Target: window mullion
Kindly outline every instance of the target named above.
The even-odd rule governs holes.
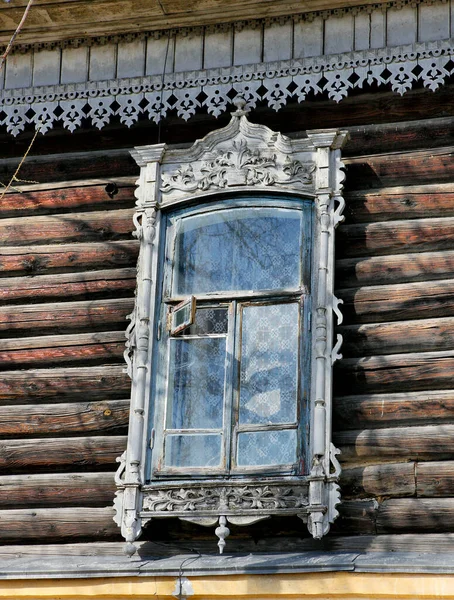
[[[237,301],[232,301],[229,307],[229,316],[227,341],[226,362],[225,401],[224,409],[225,459],[226,470],[230,473],[232,458],[232,446],[233,440],[232,431],[234,424],[234,416],[233,412],[234,408],[235,384],[235,361],[237,306]]]

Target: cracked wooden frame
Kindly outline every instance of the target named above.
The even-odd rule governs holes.
[[[334,296],[334,231],[343,218],[342,172],[341,149],[349,136],[345,131],[329,130],[308,131],[305,138],[292,140],[263,126],[249,123],[243,103],[239,102],[228,126],[210,133],[187,149],[175,149],[162,144],[137,148],[131,152],[141,169],[137,192],[137,211],[134,217],[135,234],[140,240],[136,302],[128,329],[125,356],[132,381],[131,410],[127,449],[119,460],[121,464],[117,472],[116,520],[126,541],[125,553],[132,555],[135,551],[134,541],[140,536],[143,527],[150,519],[174,516],[207,526],[219,525],[216,530],[221,553],[228,533],[227,522],[245,525],[273,515],[297,515],[305,521],[311,534],[318,539],[325,535],[338,513],[336,506],[340,501],[338,452],[331,443],[332,385],[332,364],[340,358],[341,335],[333,344],[334,314],[341,323],[340,300]],[[226,192],[279,193],[313,200],[315,212],[312,235],[311,282],[312,286],[310,380],[310,411],[309,474],[265,478],[197,479],[158,480],[147,483],[145,465],[147,453],[153,446],[153,430],[148,434],[153,337],[156,330],[154,303],[158,273],[158,251],[161,210],[184,205],[197,199],[219,201]]]

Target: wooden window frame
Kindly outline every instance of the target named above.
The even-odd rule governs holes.
[[[136,550],[134,542],[140,535],[144,525],[156,518],[174,517],[208,526],[220,525],[216,528],[221,553],[229,532],[227,523],[246,525],[273,515],[296,515],[306,522],[310,532],[317,540],[327,533],[338,512],[336,508],[340,501],[338,452],[331,443],[332,365],[340,356],[341,335],[333,344],[333,316],[341,323],[340,302],[334,295],[334,230],[343,219],[344,200],[341,192],[344,175],[339,151],[349,136],[346,132],[334,130],[308,131],[306,138],[291,140],[263,126],[250,123],[240,102],[228,126],[210,133],[187,149],[175,149],[162,144],[137,148],[131,153],[141,168],[134,221],[140,242],[136,303],[128,330],[125,356],[132,382],[130,422],[127,449],[119,460],[120,466],[117,472],[116,520],[126,541],[125,552],[131,556]],[[163,325],[157,317],[156,304],[162,271],[158,265],[163,236],[162,231],[165,212],[196,204],[221,202],[235,194],[259,196],[279,195],[313,201],[310,268],[311,298],[309,340],[309,440],[307,452],[308,469],[306,473],[266,475],[252,472],[241,478],[191,477],[150,477],[149,454],[153,451],[157,436],[153,423],[154,400],[150,393],[153,374],[156,369],[155,345],[162,333]]]

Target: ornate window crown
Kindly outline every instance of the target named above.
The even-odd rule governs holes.
[[[131,556],[144,525],[153,519],[171,516],[216,528],[221,553],[229,533],[227,522],[243,526],[274,515],[298,515],[315,538],[322,538],[338,514],[340,469],[331,440],[331,391],[332,365],[340,356],[341,336],[333,346],[333,312],[342,319],[333,290],[334,264],[334,230],[343,219],[341,148],[348,137],[345,132],[326,130],[309,131],[304,139],[292,140],[248,120],[241,101],[228,126],[207,135],[187,149],[174,149],[163,144],[136,148],[132,153],[141,168],[134,221],[140,241],[136,303],[127,332],[126,360],[132,381],[131,413],[128,444],[117,473],[116,519],[126,540],[126,552]]]

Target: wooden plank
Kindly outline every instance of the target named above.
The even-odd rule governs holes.
[[[336,429],[358,429],[361,425],[368,428],[375,427],[388,427],[394,425],[396,428],[410,421],[414,424],[445,423],[451,421],[454,408],[454,390],[438,390],[426,392],[406,392],[391,394],[376,394],[362,395],[336,396],[334,402],[334,423]]]
[[[18,405],[0,407],[0,435],[4,437],[47,436],[57,436],[61,434],[70,435],[95,432],[99,435],[103,435],[124,433],[128,423],[130,400],[105,400],[97,402],[84,402],[65,404],[38,404],[34,406],[24,406]]]
[[[395,254],[417,252],[430,252],[448,250],[452,250],[454,242],[454,217],[428,218],[403,221],[376,222],[364,224],[343,225],[338,231],[337,238],[337,251],[339,258],[386,254]]]
[[[108,328],[112,329],[117,328],[124,331],[127,324],[126,316],[130,313],[134,305],[133,299],[126,298],[122,299],[56,303],[33,305],[16,305],[5,307],[0,307],[0,335],[11,337],[15,334],[28,336],[40,333],[62,334],[68,332],[88,330],[89,332],[104,331]]]
[[[342,498],[364,498],[388,496],[398,497],[401,496],[412,496],[416,494],[415,470],[415,463],[404,463],[388,463],[376,465],[370,465],[343,469],[341,475]]]
[[[337,290],[336,295],[344,300],[342,309],[346,323],[364,323],[414,319],[415,317],[424,318],[446,317],[454,314],[454,280],[445,280],[395,285],[372,286],[356,289]]]
[[[454,498],[438,498],[424,499],[416,498],[414,499],[406,498],[404,499],[391,499],[386,501],[381,504],[378,511],[376,523],[377,527],[377,533],[418,532],[440,532],[451,531],[454,527]]]
[[[140,38],[132,41],[120,41],[117,46],[117,70],[116,77],[118,78],[135,77],[141,77],[145,75],[146,40]]]
[[[13,508],[40,508],[54,506],[58,507],[77,506],[103,506],[110,505],[116,489],[113,473],[101,473],[74,473],[9,475],[0,477],[0,509]]]
[[[42,189],[9,193],[4,196],[0,204],[0,218],[31,215],[36,216],[44,214],[59,213],[75,209],[81,210],[92,207],[98,210],[103,209],[110,209],[127,208],[133,206],[135,201],[133,185],[126,185],[119,183],[109,182],[96,185],[84,185],[46,189]],[[117,186],[117,193],[109,195],[106,188],[109,184]]]
[[[408,5],[406,6],[400,6],[397,8],[389,8],[387,11],[387,45],[392,46],[407,44],[414,44],[417,40],[417,7]]]
[[[232,66],[233,48],[233,26],[224,31],[206,31],[204,38],[204,61],[203,68],[206,69],[210,68],[227,67]]]
[[[125,337],[122,331],[54,336],[41,336],[29,338],[14,338],[1,340],[0,349],[0,370],[12,370],[17,368],[28,369],[48,367],[49,365],[56,366],[75,366],[79,363],[89,366],[95,364],[121,363],[125,346]]]
[[[104,45],[93,45],[90,47],[89,62],[89,77],[91,81],[114,79],[116,76],[116,45],[112,43]]]
[[[454,215],[454,187],[452,183],[443,183],[441,184],[431,184],[419,186],[399,186],[375,190],[363,190],[346,193],[346,224],[355,223],[384,221],[404,219],[405,220],[419,218],[446,217]]]
[[[418,497],[435,497],[454,496],[454,460],[446,461],[422,462],[417,464],[417,486],[416,491]]]
[[[432,425],[408,427],[398,427],[382,429],[373,429],[346,431],[338,431],[334,433],[334,442],[342,451],[342,461],[372,460],[376,462],[385,458],[395,459],[397,455],[400,458],[437,460],[450,459],[454,450],[454,425],[446,424],[438,425]]]
[[[12,246],[0,247],[0,267],[3,275],[37,275],[57,271],[64,271],[77,269],[78,271],[92,269],[121,267],[134,265],[137,259],[139,248],[138,242],[133,240],[124,240],[119,242],[111,241],[87,243],[70,243],[51,245],[25,246],[18,247]]]
[[[324,46],[324,54],[335,54],[354,51],[354,18],[352,14],[346,14],[335,18],[325,19]]]
[[[265,24],[263,32],[263,62],[269,62],[292,59],[293,45],[293,22],[287,22],[285,23],[275,23],[268,25]]]
[[[49,542],[59,540],[108,539],[119,538],[119,528],[113,520],[113,508],[88,508],[79,507],[75,508],[23,509],[0,511],[0,536],[3,542],[17,542],[27,540],[48,540]]]
[[[81,46],[77,48],[67,47],[62,49],[61,68],[60,80],[61,84],[74,83],[81,83],[87,81],[88,77],[89,53],[89,48],[87,47]]]
[[[53,275],[42,275],[6,278],[2,280],[2,285],[0,289],[0,300],[5,303],[20,302],[31,302],[48,301],[54,298],[58,300],[69,298],[74,301],[79,300],[88,300],[102,297],[131,295],[136,285],[136,269],[118,269],[91,271],[80,273],[65,273]]]
[[[390,284],[432,280],[454,278],[454,251],[444,251],[440,252],[429,252],[381,256],[363,257],[336,261],[336,283],[340,288],[374,285]]]
[[[452,387],[452,375],[454,371],[454,351],[445,351],[443,352],[426,352],[375,356],[369,357],[344,359],[335,365],[336,390],[337,394],[411,391],[434,390],[448,389]]]
[[[82,368],[59,368],[36,370],[3,372],[0,382],[0,404],[19,403],[30,403],[40,401],[51,401],[60,402],[74,398],[82,398],[88,401],[111,399],[121,399],[129,396],[131,382],[122,365],[110,365]]]
[[[124,210],[101,211],[45,216],[10,218],[0,220],[0,236],[5,246],[14,244],[20,246],[43,243],[81,241],[85,242],[92,241],[100,242],[118,240],[125,237],[130,237],[133,227],[132,223],[133,209],[122,209]]]
[[[5,89],[14,88],[30,87],[32,84],[32,55],[30,52],[25,54],[10,54],[6,62],[5,69]]]
[[[55,85],[60,83],[61,57],[61,48],[56,48],[51,50],[38,50],[33,53],[33,86],[40,86]]]
[[[294,58],[300,58],[323,55],[323,38],[324,24],[325,20],[321,17],[317,17],[312,21],[308,21],[302,20],[294,24]]]
[[[73,152],[37,155],[29,155],[21,168],[20,176],[22,180],[44,183],[73,180],[85,180],[94,178],[115,177],[119,174],[123,176],[138,176],[139,168],[127,149],[106,149],[102,151]],[[2,159],[0,166],[0,181],[8,181],[15,171],[21,159],[21,155],[14,158]],[[60,139],[60,148],[62,143]]]
[[[454,317],[436,319],[417,319],[409,321],[400,321],[391,323],[369,324],[350,326],[341,326],[336,330],[343,335],[342,353],[344,358],[377,354],[393,354],[409,352],[420,352],[450,350],[454,349]]]
[[[44,438],[17,440],[0,440],[0,472],[7,475],[33,471],[48,472],[50,467],[54,472],[67,469],[75,470],[80,469],[116,469],[116,459],[124,450],[126,446],[126,436],[93,436],[91,437],[76,437]]]
[[[346,189],[355,190],[370,188],[380,188],[407,184],[412,185],[419,185],[437,182],[442,183],[452,182],[454,170],[454,153],[452,147],[406,153],[393,153],[355,158],[346,158],[344,161],[347,167]]]

